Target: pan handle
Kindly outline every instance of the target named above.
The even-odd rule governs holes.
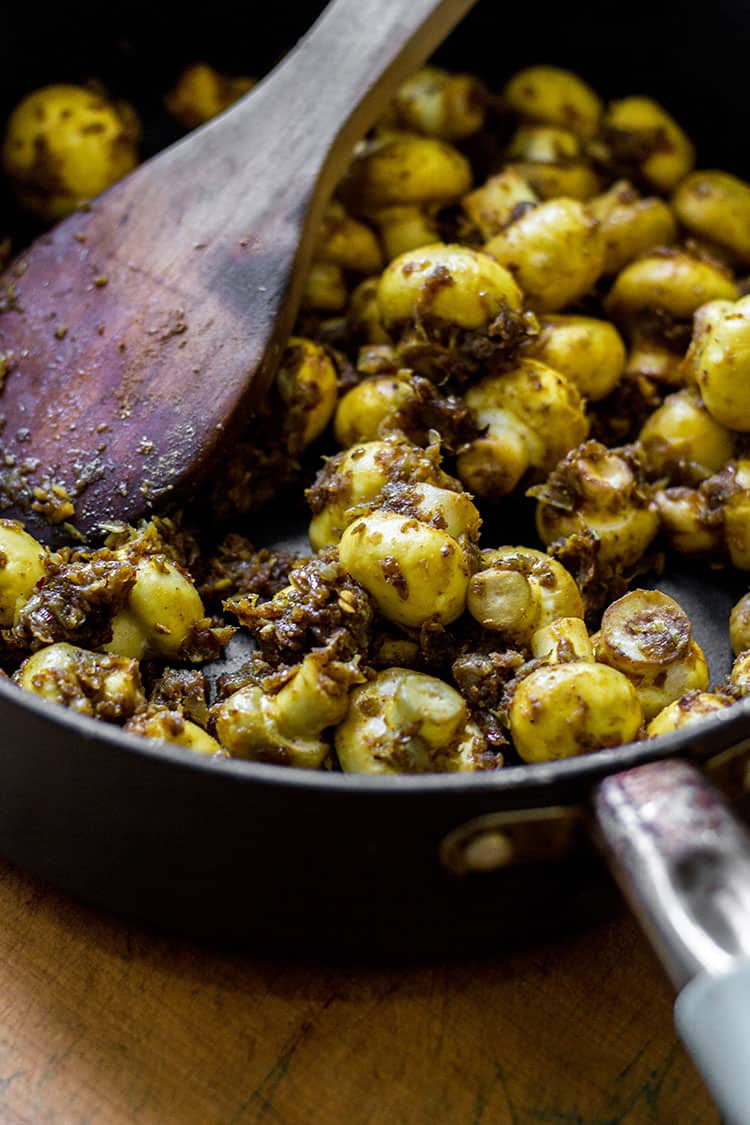
[[[674,1020],[679,1033],[728,1125],[750,1125],[750,835],[707,779],[695,767],[683,761],[669,760],[646,765],[604,779],[594,791],[595,836],[614,876],[659,955],[678,992]]]

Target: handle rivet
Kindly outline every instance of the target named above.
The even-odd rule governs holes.
[[[497,829],[493,829],[476,834],[465,841],[462,851],[463,866],[466,871],[483,872],[491,871],[508,866],[513,863],[515,857],[516,849],[510,834]]]

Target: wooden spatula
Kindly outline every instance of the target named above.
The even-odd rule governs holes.
[[[247,422],[254,404],[267,388],[292,325],[322,210],[356,143],[383,110],[400,82],[422,63],[471,5],[473,0],[335,0],[277,69],[230,111],[155,158],[33,244],[7,272],[1,288],[0,353],[8,368],[1,399],[0,515],[23,519],[31,533],[52,544],[69,534],[63,523],[52,527],[44,513],[70,495],[76,510],[69,522],[88,536],[104,521],[134,521],[173,496],[189,497],[191,483],[220,462],[220,451]]]

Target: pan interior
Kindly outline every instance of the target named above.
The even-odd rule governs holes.
[[[674,113],[696,143],[701,167],[724,167],[741,175],[750,175],[750,146],[738,142],[737,91],[744,88],[750,14],[743,5],[717,0],[699,30],[671,5],[636,4],[608,9],[604,17],[600,3],[578,3],[574,19],[569,8],[544,2],[535,6],[532,35],[524,5],[499,7],[488,0],[481,0],[437,54],[438,63],[479,74],[494,91],[520,66],[538,63],[566,66],[578,72],[606,98],[649,93]],[[136,7],[116,33],[104,25],[93,5],[82,4],[73,20],[67,10],[45,12],[43,33],[36,20],[17,11],[7,29],[9,59],[23,60],[23,65],[5,65],[0,74],[0,104],[10,108],[28,90],[52,81],[100,80],[117,95],[133,101],[146,123],[143,150],[146,157],[178,138],[178,133],[163,109],[162,97],[185,64],[203,59],[229,73],[264,74],[306,30],[325,5],[318,2],[282,2],[264,8],[262,22],[253,6],[219,5],[211,19],[196,26],[176,4],[167,3],[143,16]],[[684,606],[709,663],[713,685],[725,678],[733,660],[728,637],[728,612],[748,586],[743,575],[671,557],[664,574],[645,573],[637,583],[662,589]],[[307,551],[306,515],[301,507],[284,516],[262,514],[246,531],[258,546]],[[531,529],[532,502],[521,502],[510,517],[486,511],[483,543],[489,547],[510,542],[538,545]],[[209,668],[212,678],[245,660],[250,641],[237,637],[224,660]],[[12,207],[4,188],[0,186],[0,205]]]

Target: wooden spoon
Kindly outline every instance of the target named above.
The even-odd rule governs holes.
[[[156,157],[34,243],[3,277],[0,352],[9,367],[0,404],[1,427],[0,514],[23,519],[31,532],[50,544],[70,537],[69,527],[52,525],[43,512],[68,495],[76,506],[68,522],[88,536],[108,521],[134,521],[173,497],[188,501],[190,485],[217,463],[217,454],[239,433],[271,380],[294,319],[323,209],[356,143],[382,111],[402,80],[421,64],[469,8],[474,0],[335,0],[276,70],[231,110]]]

